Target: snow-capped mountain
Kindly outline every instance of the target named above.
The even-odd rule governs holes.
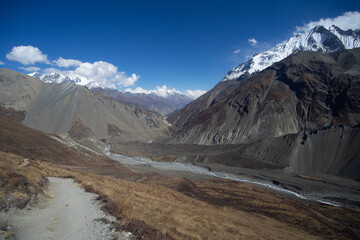
[[[88,79],[77,77],[72,77],[63,75],[59,73],[53,73],[41,74],[37,72],[33,72],[33,73],[28,74],[29,76],[40,79],[41,80],[48,83],[64,83],[68,82],[88,87],[89,88],[105,88],[102,86],[98,83],[94,81],[89,81]]]
[[[174,111],[183,107],[192,101],[193,99],[185,95],[178,92],[172,92],[165,95],[160,95],[155,92],[145,93],[133,93],[128,91],[124,92],[113,89],[108,89],[94,88],[93,90],[99,93],[112,98],[124,104],[129,105],[135,105],[148,110],[162,114],[164,116]]]
[[[138,88],[134,90],[128,89],[124,92],[118,90],[106,88],[98,83],[94,81],[90,81],[87,79],[79,77],[78,76],[74,77],[66,76],[60,73],[51,73],[43,74],[36,72],[34,72],[27,75],[41,80],[48,83],[64,83],[69,82],[75,84],[82,85],[99,93],[115,99],[120,102],[124,104],[131,105],[135,105],[145,109],[165,115],[185,106],[187,104],[193,100],[193,99],[174,89],[169,89],[165,86],[159,87],[155,90],[148,91],[141,88]]]
[[[268,67],[274,63],[280,61],[298,50],[308,50],[318,52],[325,52],[325,53],[348,49],[356,48],[360,47],[360,29],[354,30],[349,29],[345,31],[335,26],[327,28],[323,26],[317,26],[306,32],[297,34],[289,39],[262,53],[254,55],[251,59],[230,70],[225,76],[222,81],[241,79],[249,74],[261,71]]]

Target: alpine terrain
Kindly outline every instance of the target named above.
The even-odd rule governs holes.
[[[299,33],[287,40],[277,45],[271,49],[262,53],[256,55],[252,58],[229,71],[225,76],[222,81],[217,84],[214,88],[185,107],[180,111],[168,117],[168,120],[175,124],[179,129],[195,118],[196,115],[211,105],[229,95],[230,92],[245,81],[252,75],[257,73],[262,70],[283,59],[293,53],[300,50],[307,50],[326,53],[332,52],[340,50],[349,49],[360,47],[360,30],[351,30],[344,31],[334,25],[328,29],[322,26],[317,26],[309,31],[303,33]]]
[[[126,105],[134,105],[139,107],[153,112],[158,113],[164,116],[175,111],[183,107],[192,101],[191,98],[181,93],[173,91],[164,91],[160,93],[132,93],[128,91],[123,92],[115,89],[110,89],[105,87],[94,81],[91,81],[83,77],[75,76],[66,76],[62,74],[58,73],[53,73],[41,74],[37,72],[27,74],[32,77],[37,78],[47,83],[73,83],[79,85],[85,86],[90,89],[100,94],[107,96],[116,100]]]
[[[46,52],[34,46],[14,46],[6,55],[6,62],[0,60],[0,65],[29,72],[38,71],[28,75],[6,68],[0,68],[0,239],[165,239],[169,240],[264,239],[360,239],[360,29],[343,30],[336,26],[326,27],[319,25],[305,32],[298,33],[267,51],[255,55],[250,59],[229,71],[215,87],[196,99],[204,90],[187,90],[182,93],[169,84],[149,91],[135,85],[140,75],[127,76],[126,72],[135,70],[149,81],[145,86],[157,86],[162,79],[182,80],[182,86],[173,85],[179,89],[186,89],[198,72],[189,69],[196,63],[210,75],[209,62],[203,62],[188,46],[195,46],[206,49],[206,61],[212,61],[208,43],[203,41],[210,36],[203,31],[198,34],[184,35],[184,25],[193,34],[195,24],[204,30],[216,28],[210,20],[215,20],[223,29],[211,33],[211,44],[224,39],[214,38],[221,32],[233,28],[214,19],[201,18],[204,11],[196,11],[196,19],[201,19],[193,24],[192,18],[181,19],[183,14],[173,14],[172,9],[181,10],[181,4],[168,9],[168,4],[161,4],[160,12],[149,4],[135,4],[140,13],[150,13],[159,17],[156,21],[144,14],[133,22],[134,8],[122,3],[121,9],[129,13],[131,18],[112,10],[108,19],[86,19],[86,14],[80,14],[86,23],[85,32],[73,28],[68,19],[63,17],[60,21],[68,23],[65,30],[73,41],[64,48],[67,41],[58,34],[57,51],[46,49],[54,46],[38,37]],[[360,12],[349,12],[338,18],[356,17],[360,20]],[[92,13],[107,16],[97,4]],[[232,19],[233,15],[227,12],[217,17]],[[255,47],[257,40],[251,37],[246,43]],[[115,64],[99,60],[101,53]],[[91,37],[86,31],[101,28],[105,32],[95,31]],[[47,55],[61,52],[65,58]],[[50,14],[57,16],[58,7],[54,7]],[[250,30],[241,29],[241,34],[248,34]],[[198,3],[193,3],[190,10],[196,9]],[[115,20],[116,32],[110,26]],[[231,51],[234,57],[242,51]],[[12,33],[5,36],[10,39],[16,35]],[[77,59],[67,58],[71,52]],[[95,42],[98,48],[89,51]],[[123,91],[117,90],[127,86],[132,87]],[[140,27],[148,31],[141,35]],[[250,23],[248,29],[255,30]]]
[[[168,137],[170,133],[169,124],[161,117],[141,108],[122,104],[110,98],[95,93],[85,87],[74,84],[70,82],[57,84],[49,83],[45,83],[42,81],[8,69],[0,69],[0,103],[6,108],[10,108],[24,113],[24,119],[21,120],[24,124],[35,129],[50,133],[62,134],[66,133],[76,138],[93,137],[98,139],[110,137],[115,135],[127,141],[132,140],[148,141],[160,137]]]
[[[334,26],[329,29],[319,26],[308,32],[298,35],[257,56],[229,72],[223,80],[211,90],[179,111],[169,116],[168,120],[173,123],[180,129],[170,143],[213,144],[242,144],[233,160],[221,158],[212,161],[233,166],[242,166],[241,161],[259,161],[276,164],[291,171],[320,172],[356,178],[360,169],[359,151],[356,147],[359,143],[360,110],[359,105],[360,77],[360,50],[356,48],[352,50],[346,48],[358,47],[359,43],[359,31],[343,31]],[[202,162],[211,161],[206,156],[195,161]],[[279,62],[275,60],[283,57],[287,57]],[[317,51],[302,51],[309,48]]]
[[[165,93],[165,94],[161,96],[154,93],[146,94],[148,93],[140,93],[122,92],[117,90],[111,89],[97,88],[93,88],[93,90],[100,94],[107,96],[127,105],[134,105],[165,116],[183,107],[192,101],[192,99],[185,95],[180,93],[173,92],[169,93]]]

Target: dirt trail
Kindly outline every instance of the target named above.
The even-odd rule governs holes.
[[[96,195],[86,192],[74,183],[72,179],[49,178],[50,184],[50,189],[47,194],[48,196],[46,200],[30,210],[20,210],[22,211],[13,210],[7,213],[1,213],[0,217],[6,221],[14,227],[16,239],[27,239],[31,240],[52,239],[113,239],[116,233],[112,231],[111,226],[99,220],[101,218],[105,218],[111,221],[115,220],[101,211],[99,203],[94,200]],[[129,239],[125,235],[122,239]]]

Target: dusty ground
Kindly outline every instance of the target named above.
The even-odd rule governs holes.
[[[11,225],[15,232],[14,239],[27,239],[31,240],[46,239],[113,239],[116,233],[112,232],[112,226],[103,222],[111,222],[115,220],[101,211],[99,203],[95,201],[96,195],[86,192],[74,183],[72,179],[49,178],[49,190],[46,192],[45,199],[35,207],[20,210],[11,209],[8,213],[1,212],[0,219]],[[122,239],[128,239],[124,235]]]

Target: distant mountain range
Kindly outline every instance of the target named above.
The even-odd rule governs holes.
[[[222,81],[237,80],[244,78],[248,75],[261,71],[273,64],[285,58],[291,54],[299,50],[307,50],[326,53],[347,49],[351,49],[360,47],[360,30],[349,30],[345,31],[335,26],[328,28],[321,26],[317,26],[306,32],[297,34],[289,39],[262,53],[254,55],[252,58],[229,71],[223,79]]]
[[[41,80],[47,83],[73,83],[79,85],[85,86],[89,88],[93,88],[95,87],[100,88],[104,88],[104,86],[102,86],[98,83],[94,81],[89,81],[89,80],[85,78],[75,77],[66,76],[57,72],[51,73],[42,74],[38,72],[28,73],[29,77],[30,76]]]
[[[78,77],[71,77],[63,75],[59,73],[55,73],[41,74],[37,72],[34,72],[27,75],[41,80],[47,83],[71,83],[84,86],[95,91],[100,94],[110,97],[125,104],[138,106],[156,113],[159,113],[164,116],[174,111],[183,107],[192,101],[193,99],[185,95],[175,91],[169,91],[162,95],[154,93],[137,93],[125,92],[113,89],[109,89],[102,86],[98,83],[93,81],[89,82],[85,78],[85,80]]]
[[[170,113],[174,112],[174,111],[183,107],[192,101],[192,99],[183,94],[177,93],[172,93],[165,96],[167,97],[159,96],[153,93],[148,94],[144,93],[136,93],[124,92],[113,89],[99,88],[91,88],[98,93],[112,98],[118,101],[128,105],[134,105],[151,111],[156,113],[160,113],[161,115],[165,116]]]

